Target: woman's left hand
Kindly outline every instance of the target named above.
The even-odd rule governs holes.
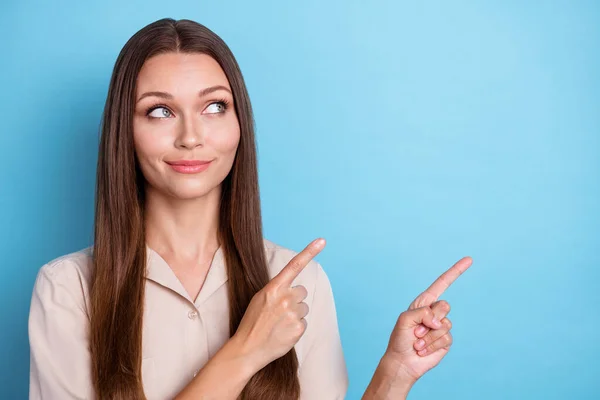
[[[437,365],[448,352],[453,340],[450,331],[452,325],[450,320],[446,317],[450,310],[450,305],[445,301],[438,301],[438,299],[449,286],[465,271],[471,266],[473,260],[469,257],[464,257],[442,275],[426,290],[413,301],[407,310],[400,315],[392,333],[384,358],[389,366],[393,369],[392,374],[399,378],[408,380],[411,385],[428,371]]]

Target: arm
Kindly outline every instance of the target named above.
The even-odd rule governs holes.
[[[259,369],[249,356],[244,354],[241,346],[236,340],[235,335],[209,360],[196,376],[175,398],[175,400],[185,400],[200,399],[204,400],[213,399],[237,399],[247,383],[250,379]]]
[[[306,356],[298,372],[301,386],[301,399],[339,400],[344,398],[348,387],[348,378],[338,329],[336,313],[332,290],[328,278],[320,265],[317,265],[317,275],[315,283],[315,292],[309,314],[310,318],[305,336]],[[209,399],[236,399],[252,376],[261,368],[260,363],[244,351],[241,343],[238,343],[235,334],[213,357],[183,391],[174,400]]]
[[[295,329],[290,329],[289,306],[281,306],[282,301],[290,304],[289,287],[295,278],[314,256],[311,251],[321,251],[317,248],[315,249],[309,246],[304,252],[298,254],[260,291],[253,297],[235,334],[206,364],[186,387],[176,396],[175,400],[210,399],[237,399],[252,376],[274,359],[282,356],[296,343],[302,334],[294,333]],[[292,332],[291,336],[282,340],[281,334],[276,334],[276,330]],[[295,319],[303,316],[294,315]]]
[[[302,398],[311,399],[315,398],[331,400],[344,399],[349,384],[338,327],[335,304],[330,282],[322,268],[319,264],[314,298],[309,315],[312,317],[308,325],[311,329],[306,338],[309,347],[305,360],[300,369],[300,376],[302,384]],[[361,400],[405,400],[415,381],[407,374],[403,374],[403,368],[392,358],[385,354],[381,359],[377,368]]]
[[[407,310],[401,313],[392,332],[386,351],[364,395],[362,400],[405,399],[415,382],[428,371],[436,366],[446,356],[452,343],[452,337],[450,333],[451,322],[445,317],[451,308],[447,302],[438,300],[445,290],[465,271],[471,266],[473,260],[469,257],[464,257],[443,274],[424,292],[413,301]]]
[[[89,323],[83,294],[80,290],[80,282],[76,270],[68,265],[55,265],[49,264],[41,268],[34,286],[29,317],[30,362],[30,400],[61,399],[94,399],[90,368],[91,362],[88,333]],[[236,399],[249,380],[259,369],[253,359],[243,352],[235,336],[216,353],[193,380],[180,394],[176,399]]]
[[[396,372],[400,370],[399,366],[395,366],[393,361],[384,355],[381,360],[373,376],[371,381],[363,395],[362,400],[383,400],[390,399],[405,400],[409,392],[414,384],[414,380],[407,377],[403,377]]]

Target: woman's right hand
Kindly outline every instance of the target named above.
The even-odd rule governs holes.
[[[292,258],[289,263],[252,298],[236,332],[231,339],[241,347],[241,351],[244,355],[249,357],[257,370],[261,369],[272,361],[286,354],[298,341],[305,332],[307,323],[304,318],[309,312],[308,305],[302,301],[307,297],[307,288],[300,286],[290,287],[293,281],[305,267],[325,246],[325,240],[320,238],[315,240],[302,251]]]

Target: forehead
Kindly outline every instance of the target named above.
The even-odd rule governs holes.
[[[206,54],[194,53],[173,53],[175,52],[157,55],[145,61],[139,74],[137,80],[137,94],[152,90],[159,90],[172,92],[176,92],[185,89],[197,91],[207,87],[222,85],[230,89],[228,80],[223,70],[215,59]]]

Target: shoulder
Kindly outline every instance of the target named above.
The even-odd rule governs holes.
[[[92,257],[93,247],[88,247],[78,251],[63,255],[52,260],[43,265],[37,275],[43,274],[53,280],[61,281],[65,283],[70,280],[76,279],[74,280],[89,282],[90,280],[93,262]]]
[[[92,256],[93,248],[88,247],[78,251],[63,255],[49,261],[39,269],[34,286],[33,295],[44,302],[53,301],[62,301],[66,298],[74,302],[82,309],[86,311],[89,297],[89,289],[93,264]]]

